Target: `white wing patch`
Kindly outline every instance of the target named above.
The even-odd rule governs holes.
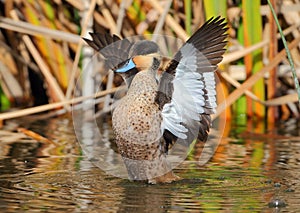
[[[173,82],[173,92],[171,102],[164,105],[162,112],[162,116],[163,120],[161,126],[162,134],[165,129],[170,131],[175,136],[182,139],[186,139],[187,135],[188,127],[194,123],[193,121],[200,121],[201,117],[198,115],[205,112],[205,108],[207,108],[215,110],[216,104],[216,96],[214,72],[207,72],[199,73],[199,69],[197,66],[197,61],[200,57],[203,61],[203,55],[191,44],[187,43],[180,49],[182,57],[176,69],[176,73]]]

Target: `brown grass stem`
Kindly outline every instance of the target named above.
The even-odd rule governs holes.
[[[245,91],[255,84],[260,78],[264,77],[264,75],[280,63],[286,56],[286,52],[287,51],[283,50],[277,54],[269,64],[261,69],[261,70],[254,74],[250,77],[237,89],[230,94],[226,99],[226,100],[221,103],[217,108],[216,112],[213,116],[213,120],[214,119],[220,115],[225,109],[233,104],[239,97],[245,93]],[[298,37],[291,42],[288,47],[291,49],[295,48],[299,43],[300,41],[300,37]]]
[[[13,31],[22,33],[35,36],[41,36],[61,41],[66,41],[72,43],[78,43],[80,39],[80,36],[71,33],[53,29],[45,28],[47,27],[38,26],[31,24],[30,23],[18,20],[14,20],[9,18],[0,17],[0,28],[11,30]]]
[[[65,98],[64,94],[60,87],[58,83],[51,73],[49,68],[45,62],[44,61],[42,57],[39,53],[35,46],[28,35],[23,35],[22,38],[26,46],[34,59],[39,67],[47,82],[49,87],[55,95],[53,97],[55,101],[63,101]],[[12,15],[13,19],[18,20],[18,17],[16,11],[12,10],[11,13],[11,17]]]
[[[52,103],[45,105],[38,106],[20,110],[10,112],[2,113],[0,115],[0,121],[24,116],[37,113],[44,112],[48,110],[52,110],[58,108],[59,108],[65,105],[73,105],[89,99],[105,96],[105,95],[113,93],[117,91],[122,90],[127,88],[126,86],[123,86],[119,87],[113,88],[109,90],[101,91],[93,95],[89,96],[84,96],[75,98],[70,100],[66,100],[54,103]]]
[[[78,65],[80,57],[81,51],[83,44],[83,40],[81,39],[80,38],[79,43],[76,52],[76,53],[72,68],[69,83],[66,94],[66,98],[69,99],[71,98],[72,92],[74,88],[75,84],[75,80],[78,70]],[[83,22],[81,34],[81,37],[86,34],[86,29],[95,9],[96,3],[97,0],[92,0],[91,4],[84,21]]]
[[[189,37],[185,31],[173,17],[169,14],[166,17],[166,24],[173,29],[176,34],[177,34],[179,38],[183,39],[185,42]],[[148,1],[152,6],[155,9],[162,15],[164,13],[164,9],[163,8],[159,3],[157,0],[150,0],[152,1]]]

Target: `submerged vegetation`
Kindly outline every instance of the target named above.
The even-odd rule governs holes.
[[[294,81],[295,77],[300,76],[300,46],[299,23],[300,13],[298,1],[288,0],[281,1],[271,0],[190,0],[178,1],[166,0],[162,1],[154,0],[149,1],[135,0],[126,1],[112,0],[91,0],[87,1],[69,0],[62,1],[52,0],[28,1],[22,0],[14,1],[1,1],[0,34],[0,106],[1,112],[0,121],[12,118],[51,110],[56,113],[64,113],[70,111],[70,104],[80,103],[87,97],[74,96],[75,83],[80,77],[80,73],[85,65],[85,59],[91,57],[90,51],[81,38],[87,35],[88,31],[106,31],[125,37],[136,35],[143,35],[150,40],[149,34],[159,34],[173,36],[185,40],[202,24],[211,17],[220,15],[227,18],[230,35],[228,49],[217,73],[220,79],[218,87],[218,99],[219,105],[214,118],[222,116],[228,119],[234,115],[238,122],[245,122],[248,117],[266,120],[270,124],[279,119],[283,120],[293,117],[299,117],[299,105]],[[287,41],[295,67],[295,71],[294,79],[290,67],[283,44],[269,6],[268,1],[273,5]],[[106,75],[100,73],[100,79],[105,78],[105,85],[96,96],[105,96],[115,92],[120,84],[120,79],[112,74]],[[100,101],[100,110],[106,111],[107,99],[103,97]],[[86,93],[91,98],[96,91],[96,86]],[[89,72],[91,77],[95,76],[96,71]]]

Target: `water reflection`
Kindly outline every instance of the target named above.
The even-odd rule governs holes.
[[[229,135],[224,135],[215,155],[207,164],[200,166],[197,159],[203,148],[201,144],[197,146],[186,160],[174,171],[184,179],[177,183],[161,185],[148,185],[141,183],[135,183],[108,175],[97,167],[86,157],[82,153],[78,145],[73,129],[72,120],[66,117],[40,122],[20,122],[22,126],[39,133],[56,142],[59,146],[36,141],[17,133],[11,135],[12,140],[2,134],[0,146],[0,204],[1,212],[32,211],[61,212],[296,212],[300,207],[300,172],[299,168],[300,156],[300,139],[299,127],[296,121],[290,121],[269,132],[263,132],[254,127],[253,129],[244,126],[225,131]],[[101,140],[105,140],[108,147],[113,146],[110,124],[102,120]],[[109,161],[117,160],[109,157]]]

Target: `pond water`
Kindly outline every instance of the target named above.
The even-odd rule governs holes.
[[[36,140],[18,133],[0,132],[0,206],[1,212],[121,212],[283,212],[300,212],[300,130],[298,121],[294,119],[280,124],[266,132],[263,124],[251,124],[247,126],[239,126],[232,124],[226,124],[231,127],[226,129],[214,155],[205,165],[199,166],[196,158],[198,151],[197,146],[183,163],[175,169],[176,174],[182,177],[182,180],[171,184],[152,185],[134,182],[107,174],[89,161],[82,151],[75,136],[72,119],[68,117],[60,117],[41,121],[19,120],[19,125],[38,133],[55,142],[57,146],[50,143]],[[103,134],[108,141],[113,140],[110,125],[106,123],[105,128],[107,134]]]

